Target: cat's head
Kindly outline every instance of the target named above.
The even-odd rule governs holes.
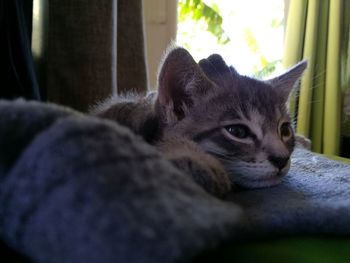
[[[233,182],[238,185],[249,188],[265,187],[277,184],[288,171],[290,166],[290,157],[294,147],[294,133],[286,106],[287,99],[296,82],[301,76],[306,67],[306,62],[301,62],[279,77],[266,81],[257,80],[240,74],[232,67],[227,66],[222,57],[216,54],[202,60],[197,64],[189,53],[184,48],[176,48],[168,52],[160,68],[158,79],[158,95],[156,105],[156,110],[160,116],[165,127],[164,132],[169,136],[184,136],[197,142],[201,148],[221,161]]]

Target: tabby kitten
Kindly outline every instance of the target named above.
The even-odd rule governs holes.
[[[110,99],[100,105],[93,111],[94,115],[116,121],[127,126],[161,151],[163,155],[188,174],[207,191],[217,196],[224,196],[234,184],[246,188],[268,187],[279,183],[290,167],[290,157],[295,144],[294,133],[286,106],[286,102],[295,83],[301,76],[306,67],[306,62],[301,62],[279,77],[266,81],[262,81],[240,75],[233,67],[227,66],[221,56],[215,54],[196,63],[190,54],[183,48],[172,48],[165,55],[158,74],[158,91],[141,98],[129,97],[119,97]]]

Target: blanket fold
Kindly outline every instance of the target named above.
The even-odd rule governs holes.
[[[301,149],[294,151],[292,169],[281,185],[267,189],[247,190],[232,193],[227,200],[220,200],[210,195],[166,160],[151,146],[122,126],[108,121],[95,118],[55,105],[18,100],[12,102],[0,101],[0,238],[8,245],[27,256],[34,262],[168,262],[189,261],[204,251],[219,245],[224,241],[245,239],[248,235],[252,237],[292,234],[350,234],[350,167]]]
[[[13,103],[0,102],[0,112],[11,112],[3,115],[0,122],[8,124],[1,127],[0,144],[7,147],[1,147],[1,156],[6,156],[8,151],[12,153],[14,161],[10,161],[6,158],[1,158],[2,172],[0,176],[0,235],[8,244],[37,262],[169,262],[188,259],[226,238],[240,218],[241,211],[235,204],[221,201],[211,196],[160,156],[153,147],[148,145],[125,128],[113,123],[97,119],[47,105],[18,101]],[[28,108],[33,108],[33,116]],[[16,148],[12,152],[11,144]]]

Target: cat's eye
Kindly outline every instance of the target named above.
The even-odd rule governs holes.
[[[290,137],[292,133],[292,131],[291,126],[289,122],[287,122],[283,123],[280,127],[280,133],[281,137]]]
[[[239,139],[243,139],[247,138],[250,134],[250,131],[248,127],[244,125],[240,124],[236,124],[234,125],[230,125],[225,127],[226,130],[233,136]]]

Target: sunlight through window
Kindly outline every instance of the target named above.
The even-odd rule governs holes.
[[[225,59],[227,63],[232,65],[242,74],[252,75],[262,78],[268,77],[281,70],[281,62],[283,51],[284,25],[284,0],[234,0],[236,1],[212,0],[179,0],[178,21],[177,44],[186,47],[197,61],[213,53],[221,54]]]

